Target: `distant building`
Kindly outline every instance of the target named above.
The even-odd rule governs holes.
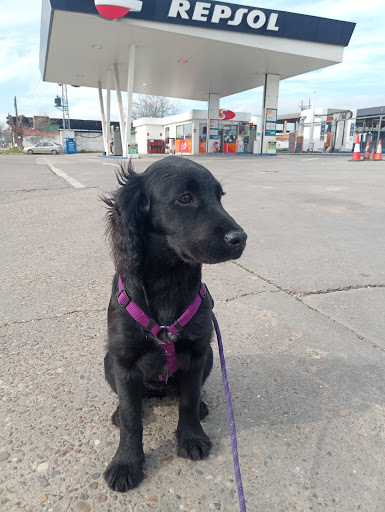
[[[64,145],[64,138],[75,138],[78,151],[104,152],[104,141],[101,121],[93,120],[89,120],[71,119],[71,130],[63,130],[63,118],[50,118],[47,116],[37,116],[27,117],[19,116],[23,124],[24,146],[31,146],[42,141],[49,142],[55,142]],[[115,130],[119,126],[119,122],[111,122],[111,129]],[[15,124],[17,119],[13,117]]]
[[[281,149],[284,147],[294,152],[311,151],[352,151],[358,134],[361,145],[363,151],[368,140],[371,151],[372,147],[376,149],[380,140],[385,141],[385,106],[359,109],[344,109],[320,107],[305,109],[297,114],[283,115],[278,116],[277,137],[277,144],[281,139]],[[292,123],[291,129],[287,130],[288,123]]]

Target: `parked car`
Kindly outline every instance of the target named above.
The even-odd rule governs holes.
[[[45,153],[45,154],[49,153],[54,155],[63,152],[63,148],[62,145],[56,143],[50,142],[40,142],[32,146],[24,148],[23,152],[30,154],[41,153]]]

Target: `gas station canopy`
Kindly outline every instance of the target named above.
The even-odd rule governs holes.
[[[137,4],[139,8],[116,20],[109,20],[99,14],[94,0],[43,0],[42,13],[40,67],[44,81],[91,87],[107,88],[107,73],[115,65],[123,90],[127,90],[129,46],[136,46],[135,73],[132,92],[196,100],[207,100],[209,93],[215,93],[222,97],[264,85],[265,75],[279,75],[281,80],[342,62],[344,47],[348,45],[355,24],[347,22],[242,5],[207,1],[145,0],[141,2],[130,0],[105,1],[96,3],[123,5]]]

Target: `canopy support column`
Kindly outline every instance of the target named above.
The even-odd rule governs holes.
[[[98,82],[99,99],[102,122],[102,129],[103,139],[104,151],[107,156],[108,154],[108,144],[106,128],[106,123],[104,107],[103,94],[101,83],[102,82]]]
[[[136,49],[135,45],[130,45],[129,50],[128,74],[127,87],[127,110],[125,130],[125,145],[123,148],[123,157],[128,157],[128,147],[131,143],[131,135],[132,113],[132,100],[134,84],[135,59]]]
[[[276,154],[275,144],[276,142],[276,129],[277,121],[278,99],[280,76],[271,74],[265,74],[262,114],[261,152],[263,154]]]
[[[213,93],[209,93],[208,110],[207,130],[206,147],[206,152],[211,153],[215,152],[216,145],[220,144],[219,143],[219,100],[220,102],[219,94]]]
[[[106,112],[106,128],[107,142],[107,146],[108,150],[107,155],[110,155],[110,148],[109,143],[111,136],[111,130],[110,126],[111,124],[110,120],[111,108],[111,72],[109,69],[107,72],[107,96],[106,105],[107,103]]]
[[[124,155],[124,150],[127,146],[127,143],[125,139],[126,135],[125,123],[121,91],[119,75],[118,65],[114,63],[114,70],[116,90],[117,98],[119,107],[120,125],[120,129],[121,139],[123,151],[123,157]]]

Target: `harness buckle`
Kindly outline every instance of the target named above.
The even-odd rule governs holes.
[[[183,326],[177,321],[175,321],[172,325],[177,331],[178,334],[183,328]]]
[[[117,293],[117,296],[118,302],[122,307],[126,308],[127,306],[131,301],[131,297],[129,296],[125,290],[125,288],[122,289],[122,290]],[[127,300],[122,304],[119,299],[121,294],[123,293],[124,291],[126,298],[127,296]]]
[[[144,328],[146,332],[151,332],[151,330],[155,324],[156,322],[154,321],[156,320],[150,319],[148,323]]]

